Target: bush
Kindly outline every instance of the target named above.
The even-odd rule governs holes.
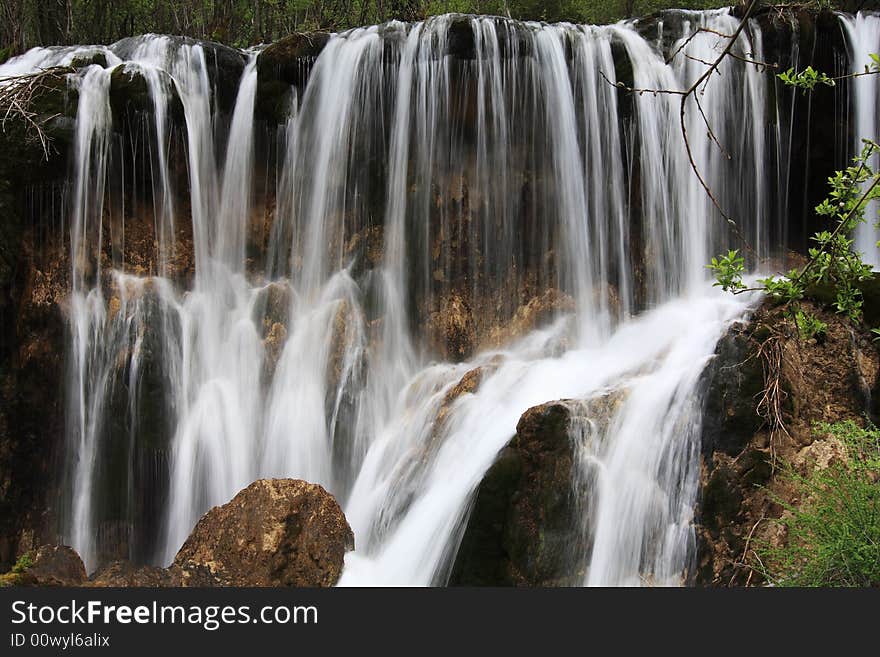
[[[10,571],[15,574],[22,574],[28,569],[33,566],[33,562],[32,558],[29,553],[25,553],[19,558]]]
[[[788,530],[787,542],[782,548],[763,544],[758,549],[765,576],[771,583],[782,586],[840,586],[857,587],[880,586],[880,430],[872,426],[863,430],[853,421],[817,426],[818,431],[838,439],[846,449],[846,463],[831,464],[827,469],[813,471],[806,476],[798,475],[790,465],[785,467],[782,476],[794,485],[801,503],[798,507],[774,497],[790,513],[775,522]]]

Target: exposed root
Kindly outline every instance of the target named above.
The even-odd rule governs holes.
[[[775,471],[776,465],[776,445],[781,434],[791,437],[785,422],[783,408],[788,394],[781,383],[781,374],[783,358],[782,334],[774,330],[769,337],[759,344],[756,356],[761,360],[764,384],[763,390],[757,395],[758,402],[755,410],[763,420],[770,433],[769,444],[771,468]]]

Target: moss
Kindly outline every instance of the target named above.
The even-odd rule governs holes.
[[[321,32],[306,34],[299,33],[288,36],[274,43],[261,52],[257,60],[258,75],[261,81],[280,80],[290,85],[304,87],[309,68],[304,63],[314,61],[326,45],[330,38],[329,33]]]
[[[283,80],[273,79],[258,80],[257,93],[255,103],[255,116],[260,119],[280,125],[286,122],[290,113],[291,95],[292,86]]]
[[[17,574],[21,574],[33,566],[33,558],[29,553],[25,553],[21,555],[13,567],[12,566],[11,572]]]
[[[147,80],[140,70],[121,63],[112,70],[109,94],[109,101],[115,125],[122,125],[129,114],[138,112],[153,113],[155,109]],[[183,104],[177,92],[176,86],[167,74],[163,72],[159,74],[165,77],[165,82],[171,91],[169,98],[168,111],[169,117],[176,122],[184,122]]]
[[[20,556],[9,572],[0,575],[0,587],[8,587],[21,585],[25,583],[25,575],[28,569],[33,566],[33,559],[29,552]]]
[[[106,69],[108,65],[105,53],[101,52],[95,52],[87,55],[81,55],[73,59],[70,65],[73,68],[78,69],[87,67],[92,65],[96,65]]]

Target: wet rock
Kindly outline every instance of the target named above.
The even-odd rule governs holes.
[[[155,111],[154,101],[150,93],[147,79],[137,67],[121,63],[110,72],[111,79],[109,93],[109,101],[115,125],[122,125],[128,114],[132,112],[140,112],[151,113]],[[173,121],[180,122],[184,121],[184,110],[175,85],[168,74],[163,71],[159,71],[163,86],[169,91],[167,113]]]
[[[431,314],[429,330],[436,350],[449,360],[460,361],[466,360],[473,354],[476,341],[476,327],[471,308],[465,299],[458,294],[453,293],[441,299],[439,311]]]
[[[258,327],[261,335],[265,356],[263,375],[265,381],[270,380],[273,376],[288,336],[287,328],[289,321],[293,296],[293,290],[287,282],[271,282],[259,291],[254,307],[254,320]]]
[[[257,62],[258,73],[260,77],[275,79],[285,82],[288,86],[293,85],[302,85],[309,71],[302,66],[307,62],[313,62],[318,56],[326,45],[330,38],[330,34],[325,32],[292,34],[273,43],[259,54]]]
[[[285,325],[277,321],[271,326],[262,342],[265,353],[264,374],[267,381],[272,378],[285,345],[287,337],[287,331]]]
[[[89,66],[96,65],[106,69],[108,65],[105,52],[97,51],[95,52],[82,54],[74,58],[71,62],[70,66],[75,69],[85,68]]]
[[[568,295],[555,288],[548,288],[542,294],[533,296],[526,302],[518,307],[509,321],[503,322],[489,328],[483,341],[483,347],[498,347],[525,335],[541,326],[549,323],[560,314],[573,311],[575,307],[574,299]]]
[[[204,59],[208,77],[215,94],[215,100],[220,111],[226,114],[230,113],[235,103],[240,79],[247,62],[247,56],[241,51],[214,41],[193,39],[188,37],[169,37],[172,50],[185,46],[198,45],[204,54]],[[128,37],[114,44],[114,50],[122,60],[127,60],[142,43],[142,37]]]
[[[481,482],[451,573],[450,585],[543,586],[565,583],[571,571],[570,547],[577,535],[577,507],[572,490],[573,448],[568,434],[573,410],[567,402],[551,402],[527,410],[518,422],[516,435],[498,457]]]
[[[467,371],[458,382],[446,392],[440,406],[435,419],[435,433],[439,432],[445,425],[446,420],[455,402],[463,395],[469,393],[474,393],[488,374],[495,370],[500,362],[500,360],[496,360],[491,363]]]
[[[51,250],[45,260],[37,256],[30,235],[26,233],[17,240],[9,262],[16,264],[8,280],[0,275],[0,313],[9,318],[0,328],[0,564],[10,568],[18,555],[58,540],[49,520],[50,511],[57,502],[58,463],[64,436],[64,351],[65,324],[62,310],[67,294],[67,260]]]
[[[291,106],[293,88],[301,96],[315,61],[330,38],[329,33],[315,32],[294,34],[273,43],[260,53],[257,60],[258,83],[255,104],[255,113],[258,118],[277,124],[283,124],[287,119]]]
[[[354,548],[353,534],[336,500],[320,486],[297,480],[274,479],[256,481],[238,494],[227,504],[213,509],[203,516],[176,556],[172,566],[188,570],[194,565],[205,565],[219,581],[230,586],[333,586],[340,576],[345,552]]]
[[[756,397],[764,387],[762,364],[756,352],[756,344],[753,340],[751,328],[739,323],[730,329],[717,345],[714,358],[703,374],[707,392],[704,398],[703,449],[707,452],[718,450],[734,455],[742,450],[762,424],[762,420],[756,411]]]
[[[448,27],[447,32],[447,50],[451,56],[458,59],[469,60],[476,58],[475,38],[469,16],[461,16],[455,18]]]

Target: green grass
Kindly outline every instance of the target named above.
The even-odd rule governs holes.
[[[864,430],[852,421],[819,425],[816,431],[837,438],[845,447],[846,463],[832,463],[826,470],[813,469],[808,475],[801,475],[788,465],[781,475],[793,484],[800,504],[793,504],[775,498],[790,513],[775,522],[787,529],[788,537],[784,547],[761,545],[758,550],[768,581],[779,586],[822,587],[859,587],[880,586],[880,430],[872,426]]]

